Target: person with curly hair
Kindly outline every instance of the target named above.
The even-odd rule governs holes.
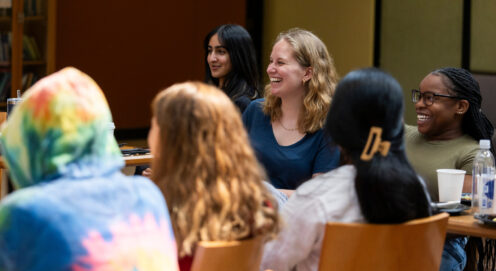
[[[160,188],[166,199],[178,247],[180,270],[190,270],[196,244],[200,241],[223,241],[247,239],[262,235],[269,237],[279,230],[278,205],[264,185],[265,173],[257,162],[241,120],[239,111],[226,95],[219,88],[199,82],[189,82],[174,85],[160,92],[155,98],[152,105],[152,127],[149,134],[148,141],[153,156],[152,165],[152,179]]]
[[[318,174],[324,173],[338,166],[340,154],[337,148],[331,148],[328,139],[324,137],[322,129],[337,81],[336,69],[324,43],[314,34],[306,30],[295,28],[279,34],[273,47],[267,71],[270,81],[265,90],[265,99],[254,100],[243,114],[243,120],[258,158],[265,168],[272,184],[279,189],[283,189],[289,194],[303,182]]]

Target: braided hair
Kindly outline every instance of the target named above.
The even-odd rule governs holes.
[[[481,110],[482,98],[479,85],[470,72],[462,68],[446,67],[445,68],[437,69],[431,73],[437,75],[442,75],[441,77],[446,86],[454,92],[460,98],[469,101],[469,106],[468,111],[464,114],[462,122],[462,132],[469,135],[478,141],[481,139],[491,139],[494,133],[494,127],[490,121]],[[494,155],[495,151],[494,146],[491,146],[491,150]]]

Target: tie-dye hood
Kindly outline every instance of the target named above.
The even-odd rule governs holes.
[[[42,182],[46,182],[63,176],[77,178],[96,175],[118,169],[124,165],[116,141],[108,126],[112,120],[110,111],[106,100],[99,86],[87,75],[74,68],[66,68],[41,80],[24,93],[22,102],[15,107],[8,120],[2,127],[0,140],[4,162],[9,170],[13,182],[17,189]]]

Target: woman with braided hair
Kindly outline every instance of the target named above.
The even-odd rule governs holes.
[[[437,202],[438,196],[436,168],[453,168],[466,170],[467,174],[463,191],[470,192],[472,180],[471,176],[473,159],[479,147],[478,143],[479,139],[491,139],[494,132],[493,126],[481,110],[482,99],[478,83],[466,69],[448,67],[436,70],[427,75],[420,84],[420,90],[412,90],[412,100],[415,104],[417,116],[417,127],[407,126],[406,139],[407,155],[414,168],[425,180],[432,199]],[[494,146],[490,149],[494,152]]]
[[[391,76],[376,68],[369,68],[353,71],[345,76],[339,83],[327,116],[324,129],[342,151],[345,164],[336,169],[318,176],[302,184],[283,207],[282,212],[286,227],[282,230],[277,238],[266,245],[262,262],[262,270],[270,269],[280,271],[291,270],[317,270],[326,221],[342,222],[397,223],[430,215],[429,199],[423,185],[407,160],[403,145],[403,95],[399,83]]]
[[[443,168],[464,169],[466,173],[464,187],[464,192],[471,192],[473,160],[479,148],[478,141],[482,139],[491,139],[494,132],[493,126],[481,110],[482,99],[478,82],[473,77],[466,69],[448,67],[436,70],[427,75],[421,82],[418,90],[412,90],[412,100],[415,104],[415,108],[417,115],[417,127],[407,125],[405,138],[407,155],[417,173],[423,177],[427,185],[428,190],[433,201],[438,201],[438,189],[436,169]],[[467,238],[462,237],[454,238],[448,235],[441,265],[441,270],[463,270],[466,262],[466,254],[464,250]],[[490,149],[494,152],[494,146]]]

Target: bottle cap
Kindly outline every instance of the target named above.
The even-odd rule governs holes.
[[[483,149],[490,149],[491,144],[490,140],[485,139],[481,139],[479,145],[480,143],[480,148]]]

